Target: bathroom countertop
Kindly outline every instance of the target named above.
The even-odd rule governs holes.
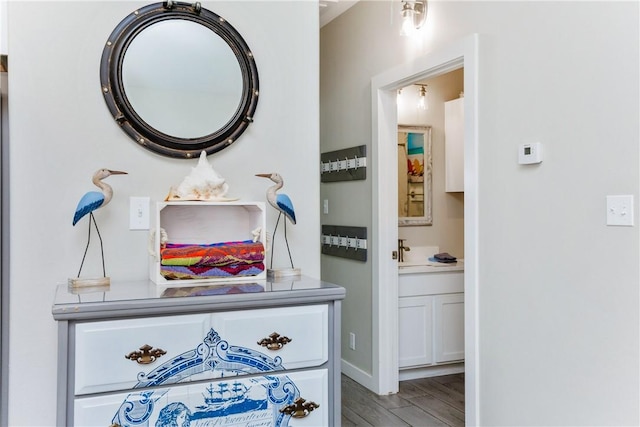
[[[399,274],[428,273],[459,271],[464,271],[464,259],[460,259],[455,263],[449,263],[451,264],[431,262],[429,261],[423,262],[402,262],[398,263],[399,269]]]

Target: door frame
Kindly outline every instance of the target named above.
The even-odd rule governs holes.
[[[479,425],[479,409],[478,294],[478,272],[479,264],[478,241],[478,71],[479,35],[473,34],[449,45],[379,74],[371,79],[372,118],[373,198],[373,212],[372,237],[376,240],[372,246],[373,272],[372,284],[373,290],[373,367],[372,378],[375,391],[379,394],[397,393],[399,378],[398,349],[398,267],[397,260],[392,259],[392,252],[397,250],[398,231],[397,226],[397,161],[390,161],[396,159],[397,117],[396,90],[420,80],[430,78],[464,67],[464,110],[465,114],[464,171],[464,226],[465,272],[464,276],[465,310],[465,416],[467,425]]]
[[[9,355],[9,235],[9,150],[8,95],[8,72],[4,67],[0,67],[4,69],[0,73],[0,163],[1,167],[0,178],[0,360],[0,425],[8,425]],[[3,65],[7,63],[7,55],[0,55],[0,61]]]

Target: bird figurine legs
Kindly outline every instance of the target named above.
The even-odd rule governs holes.
[[[282,212],[280,212],[277,219],[272,238],[271,247],[271,257],[270,264],[272,268],[273,266],[274,243],[277,229],[280,219],[282,215]],[[288,242],[286,230],[286,219],[284,222],[284,236],[287,249],[290,261],[291,267],[294,270],[294,266]]]
[[[87,242],[78,273],[77,278],[73,279],[69,279],[69,283],[75,286],[101,286],[110,284],[110,279],[106,275],[103,244],[100,232],[94,216],[92,212],[89,212],[89,218],[88,235]],[[92,224],[94,225],[100,242],[100,246],[102,265],[103,277],[94,279],[80,279],[81,272],[84,264],[90,243],[91,237],[91,228]]]
[[[91,224],[93,223],[95,227],[100,241],[100,245],[102,261],[103,276],[107,277],[106,276],[104,257],[103,245],[100,233],[94,216],[91,211],[89,221],[88,236],[87,243],[82,260],[78,274],[78,278],[80,276],[89,246],[91,237]]]

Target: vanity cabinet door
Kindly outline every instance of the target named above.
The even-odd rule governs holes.
[[[140,391],[135,390],[107,395],[76,398],[74,406],[74,426],[107,426],[113,423],[124,427],[138,425],[159,426],[184,425],[201,426],[328,426],[328,370],[321,370],[301,371],[285,375],[255,377],[251,378],[227,378],[213,381]],[[300,397],[310,406],[312,401],[317,405],[302,418],[295,418],[280,412]],[[297,408],[304,407],[304,402],[300,402]]]
[[[319,366],[328,360],[328,305],[314,305],[267,309],[227,312],[214,314],[212,322],[214,327],[222,337],[229,337],[231,344],[260,352],[273,359],[280,358],[282,365],[285,369],[294,369]]]
[[[210,315],[206,314],[175,316],[80,323],[75,326],[75,395],[127,389],[133,387],[139,381],[138,377],[140,373],[148,373],[170,359],[194,347],[203,340],[210,326]],[[140,356],[139,360],[132,360],[126,357],[135,351]],[[148,346],[147,351],[142,347]]]
[[[434,296],[434,304],[435,358],[436,363],[456,361],[464,359],[464,293]]]
[[[429,296],[421,296],[419,297],[407,297],[399,298],[399,367],[402,368],[433,364],[433,297]]]

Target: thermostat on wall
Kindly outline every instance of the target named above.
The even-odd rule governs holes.
[[[542,146],[540,142],[535,143],[521,144],[519,147],[519,164],[536,164],[542,162]]]

